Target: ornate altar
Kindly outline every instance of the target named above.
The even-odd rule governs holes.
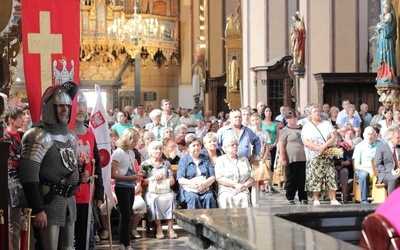
[[[238,0],[237,2],[236,15],[232,14],[227,18],[227,22],[225,32],[226,63],[226,97],[225,101],[228,105],[230,109],[237,109],[241,107],[241,91],[243,87],[242,80],[243,73],[242,52],[242,36],[241,23],[242,19],[241,14],[241,0]]]
[[[138,13],[133,14],[133,1],[113,1],[108,3],[104,0],[98,0],[94,1],[85,1],[85,5],[81,5],[81,40],[81,78],[85,79],[87,75],[93,73],[93,67],[103,66],[106,70],[104,77],[113,79],[113,74],[116,69],[120,68],[126,57],[136,58],[139,55],[143,63],[146,64],[147,59],[150,58],[159,69],[163,65],[167,66],[172,63],[177,64],[178,42],[178,21],[177,17],[170,17],[170,5],[171,1],[147,1],[148,8],[147,12],[154,8],[159,15]],[[140,19],[147,20],[156,20],[159,26],[163,26],[163,32],[157,38],[144,35],[139,40],[129,39],[129,31],[124,30],[129,26],[118,25],[125,20],[127,24],[136,15],[140,15]],[[121,32],[126,32],[126,35],[120,35]],[[164,9],[160,4],[165,3]],[[141,10],[143,6],[137,8]]]
[[[96,83],[102,85],[102,89],[112,93],[112,97],[107,106],[117,107],[121,104],[132,105],[137,97],[136,103],[142,103],[142,89],[150,88],[152,83],[151,78],[155,70],[166,69],[156,73],[164,76],[177,74],[179,44],[178,5],[178,0],[149,0],[145,1],[125,0],[115,0],[111,1],[101,0],[92,1],[81,1],[81,26],[80,77],[82,85],[87,88]],[[154,30],[155,26],[159,27],[157,34],[151,34],[145,33],[142,24],[146,26],[148,31]],[[158,81],[158,84],[168,86],[167,82]],[[127,96],[128,92],[135,95]],[[136,61],[141,61],[138,65]],[[150,65],[155,67],[146,67]],[[137,24],[139,20],[141,24]]]

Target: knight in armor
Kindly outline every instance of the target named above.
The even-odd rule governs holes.
[[[43,250],[66,249],[73,249],[74,226],[77,216],[75,195],[80,179],[77,156],[77,138],[75,133],[68,128],[71,116],[72,101],[78,90],[78,86],[72,82],[68,82],[47,88],[42,97],[41,117],[39,122],[32,125],[32,128],[25,133],[22,139],[22,150],[20,162],[20,179],[24,189],[28,203],[32,209],[33,219],[33,226],[39,229],[41,243]]]
[[[81,176],[81,182],[76,194],[77,214],[77,219],[75,223],[75,249],[87,249],[86,246],[89,243],[88,249],[94,249],[95,245],[94,238],[94,223],[91,223],[94,214],[91,211],[96,212],[97,207],[100,207],[104,200],[104,191],[100,159],[94,133],[85,123],[85,119],[87,115],[87,101],[81,90],[78,93],[75,128],[75,132],[78,138],[77,149],[79,160],[78,159]],[[93,176],[93,174],[97,177],[88,181],[88,177]],[[90,182],[93,182],[91,191]],[[90,230],[88,230],[88,225],[90,226]],[[89,238],[86,237],[89,232]]]

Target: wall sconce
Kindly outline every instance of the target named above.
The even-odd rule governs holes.
[[[161,66],[167,62],[167,60],[163,53],[161,49],[158,49],[156,53],[154,54],[153,59],[154,64],[155,62],[155,67],[159,69],[161,68]]]

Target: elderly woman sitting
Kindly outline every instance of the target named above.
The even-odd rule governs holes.
[[[163,147],[162,142],[158,141],[152,141],[148,147],[150,158],[141,164],[141,169],[147,169],[148,172],[147,177],[144,181],[143,185],[148,185],[148,189],[145,195],[146,202],[149,207],[148,213],[151,221],[155,221],[156,227],[156,238],[159,239],[165,238],[162,230],[161,220],[168,220],[168,226],[167,237],[173,239],[178,237],[173,228],[173,216],[172,211],[176,209],[176,195],[170,188],[175,182],[170,163],[166,160],[162,159]],[[167,187],[164,186],[162,191],[161,189],[161,185],[167,183]],[[156,187],[154,182],[160,185],[160,187],[152,189]]]
[[[216,203],[211,186],[215,180],[214,168],[210,160],[207,156],[200,154],[201,146],[200,140],[193,134],[189,134],[184,138],[187,146],[188,154],[186,155],[180,160],[177,173],[177,179],[180,185],[180,200],[187,203],[187,209],[207,208],[217,208]]]
[[[218,182],[218,196],[217,200],[220,208],[241,208],[250,207],[251,203],[250,193],[248,189],[253,183],[253,174],[252,169],[248,160],[246,157],[240,157],[237,155],[238,149],[238,141],[232,136],[227,136],[223,142],[223,149],[227,154],[218,157],[215,166],[215,175]]]

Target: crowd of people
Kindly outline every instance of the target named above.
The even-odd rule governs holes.
[[[400,144],[400,112],[382,108],[374,117],[368,112],[368,104],[362,103],[359,111],[347,100],[343,101],[341,111],[336,106],[312,104],[305,107],[303,114],[284,106],[280,107],[280,114],[273,116],[273,108],[260,101],[255,108],[245,107],[215,116],[210,112],[202,112],[197,108],[172,108],[171,100],[165,99],[160,102],[160,109],[149,106],[126,107],[109,112],[108,119],[112,152],[111,161],[112,186],[115,193],[115,197],[106,197],[117,201],[119,213],[119,243],[129,250],[131,238],[141,238],[136,228],[145,215],[149,224],[154,223],[154,237],[175,239],[180,236],[173,229],[174,218],[173,211],[178,208],[195,209],[257,207],[260,194],[277,194],[272,178],[274,169],[283,168],[287,205],[308,204],[310,194],[314,206],[319,206],[323,190],[329,195],[331,205],[341,205],[349,200],[350,182],[354,175],[358,178],[362,197],[361,204],[369,203],[369,180],[375,166],[379,172],[379,182],[386,183],[390,194],[397,186],[399,153],[396,146]],[[19,179],[25,191],[28,204],[33,210],[33,223],[36,245],[46,249],[54,249],[58,246],[85,249],[87,244],[93,250],[97,228],[94,217],[98,214],[101,227],[98,235],[102,240],[110,237],[111,226],[106,216],[112,207],[106,207],[103,184],[99,156],[94,135],[85,123],[90,115],[85,97],[75,84],[69,89],[59,85],[48,88],[43,96],[41,121],[32,125],[27,105],[14,104],[10,103],[4,119],[5,130],[4,139],[11,142],[8,170],[10,180]],[[21,218],[21,207],[10,207],[10,249],[18,249]],[[256,181],[252,165],[270,159],[270,179]],[[71,106],[74,95],[78,95],[77,112],[74,132],[68,129],[71,118]],[[168,228],[165,235],[162,229],[162,222],[167,222]],[[341,189],[342,199],[336,199],[336,189]]]

